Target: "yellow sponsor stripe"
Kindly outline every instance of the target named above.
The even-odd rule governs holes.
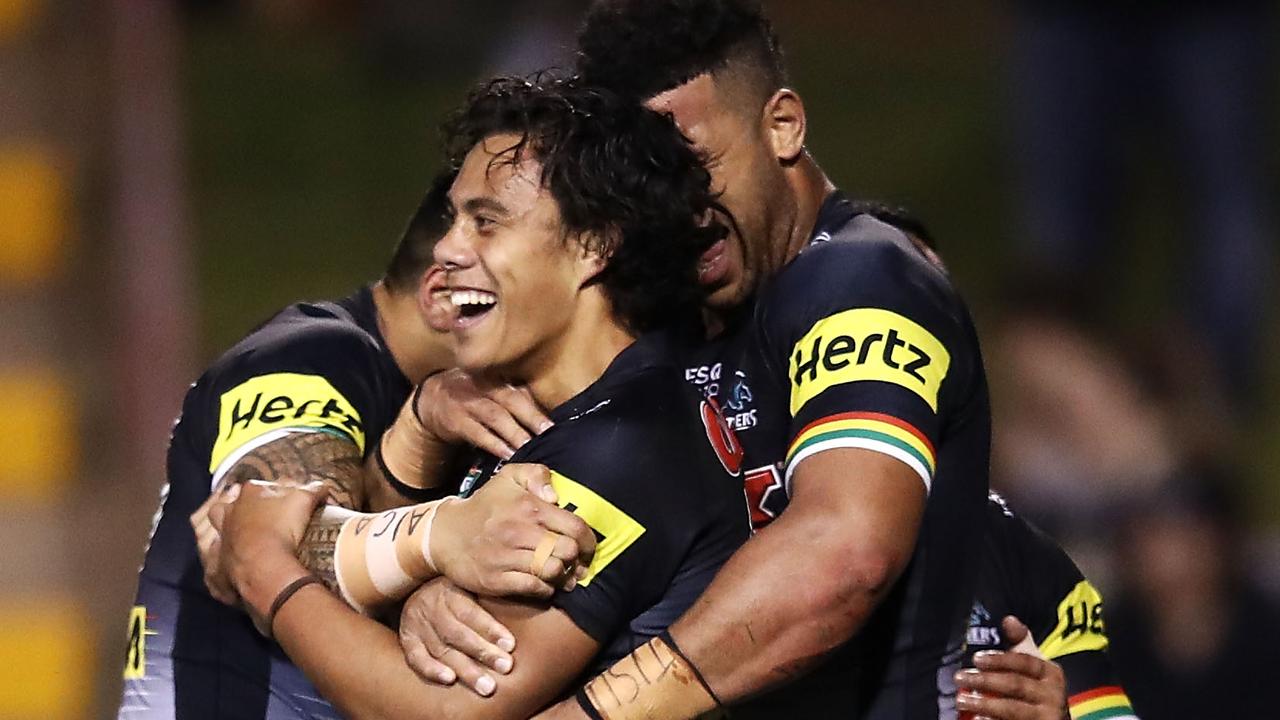
[[[558,496],[560,507],[572,507],[572,511],[586,521],[597,535],[597,550],[585,578],[579,581],[579,585],[586,586],[611,563],[644,534],[645,528],[616,506],[590,489],[557,472],[551,471],[551,483]]]
[[[1063,656],[1083,651],[1104,650],[1109,646],[1102,614],[1103,603],[1099,591],[1087,580],[1081,580],[1060,602],[1057,613],[1058,622],[1054,629],[1040,644],[1040,649],[1047,659],[1053,660]]]
[[[239,448],[268,433],[288,428],[305,428],[331,430],[350,437],[363,454],[365,443],[365,434],[361,417],[352,404],[324,376],[290,373],[273,373],[252,378],[222,394],[220,400],[218,434],[210,456],[209,469],[213,473],[224,460]]]
[[[937,412],[939,391],[950,366],[950,352],[932,333],[911,319],[892,311],[879,308],[856,308],[836,313],[818,321],[791,349],[788,371],[791,388],[790,409],[793,418],[810,401],[834,386],[863,381],[875,381],[897,385],[917,395]]]

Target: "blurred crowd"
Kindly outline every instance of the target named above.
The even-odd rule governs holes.
[[[1266,679],[1280,670],[1280,544],[1275,541],[1275,510],[1255,507],[1280,472],[1258,460],[1276,440],[1255,428],[1276,416],[1267,398],[1276,364],[1272,284],[1276,275],[1275,160],[1276,26],[1273,4],[1259,0],[1022,0],[1009,4],[1007,144],[1016,277],[1000,278],[998,301],[981,317],[994,404],[993,486],[1063,545],[1106,595],[1114,661],[1138,712],[1145,719],[1273,716]],[[433,2],[410,0],[322,3],[303,0],[186,1],[188,18],[240,12],[277,27],[294,28],[320,22],[358,26],[372,64],[388,75],[427,82],[444,66],[479,75],[566,65],[582,0]],[[1156,247],[1173,269],[1157,313],[1134,325],[1111,320],[1147,257],[1133,250]],[[1142,197],[1152,157],[1173,188],[1157,210],[1177,234],[1144,241],[1133,234],[1134,197]],[[965,241],[934,225],[945,255],[965,252]],[[830,9],[830,2],[811,2],[814,13]],[[800,90],[817,79],[798,77]]]

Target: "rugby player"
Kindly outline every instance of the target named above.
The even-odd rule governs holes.
[[[376,717],[527,717],[562,695],[586,671],[597,672],[659,633],[697,597],[720,565],[750,534],[739,478],[740,451],[715,408],[682,380],[671,336],[652,331],[697,312],[696,260],[725,230],[711,219],[714,202],[708,172],[670,120],[601,91],[562,82],[495,81],[472,97],[451,128],[451,146],[461,169],[449,196],[457,217],[435,254],[447,270],[447,289],[459,311],[453,325],[459,366],[474,374],[526,386],[555,424],[515,452],[511,462],[546,464],[561,501],[585,518],[600,538],[594,558],[576,590],[556,594],[551,604],[486,599],[485,607],[511,629],[525,659],[491,700],[459,686],[445,688],[424,684],[405,663],[394,632],[355,611],[314,581],[295,556],[317,498],[305,491],[246,486],[223,518],[223,561],[244,601],[324,694],[347,714]],[[404,515],[393,515],[339,538],[329,557],[342,567],[342,537],[369,539],[359,556],[372,569],[402,560],[397,539],[415,531]],[[484,457],[466,477],[462,495],[486,490],[500,460]],[[544,556],[535,551],[526,561],[541,567]],[[391,534],[385,545],[374,544],[377,533]]]
[[[197,550],[216,557],[217,534],[204,516],[209,498],[248,479],[300,483],[323,481],[334,501],[353,508],[385,507],[423,498],[424,489],[387,483],[377,468],[366,468],[416,383],[431,373],[454,364],[449,335],[430,326],[449,322],[428,300],[443,276],[427,273],[433,246],[443,231],[449,175],[440,179],[419,207],[398,244],[383,279],[339,301],[295,304],[274,316],[221,356],[188,391],[171,439],[161,510],[155,519],[129,624],[130,637],[119,718],[307,718],[333,711],[276,646],[261,637],[240,611],[221,605],[238,601],[214,564],[202,569]],[[594,535],[577,517],[544,503],[534,515],[520,511],[530,499],[508,495],[479,501],[490,512],[539,535],[547,527],[565,535],[565,553],[594,549]],[[471,583],[510,584],[524,592],[549,594],[552,586],[528,573],[528,562],[511,567],[489,566],[469,560],[454,577],[471,577]],[[494,391],[520,417],[518,393]],[[466,553],[480,553],[472,537]]]
[[[1133,717],[1127,698],[1113,674],[1106,650],[1109,643],[1101,617],[1101,595],[1054,542],[1013,514],[1002,499],[993,493],[988,497],[981,570],[967,635],[966,665],[977,667],[956,673],[957,689],[975,692],[958,696],[962,710],[995,720],[1058,719],[1068,716],[1068,692],[1071,718]],[[486,668],[507,657],[484,637],[496,640],[507,632],[471,601],[470,596],[444,582],[420,592],[406,609],[401,632],[411,664],[427,679],[439,679],[439,666],[473,684],[488,674]],[[941,265],[929,228],[904,210],[874,202],[858,201],[857,209],[905,231],[932,253],[932,261]],[[430,627],[426,641],[413,629],[414,625]],[[451,664],[435,663],[425,652],[443,656]],[[729,392],[731,405],[740,401],[743,391]],[[1016,647],[1018,653],[1000,652],[1006,647]],[[1018,619],[1025,618],[1031,630]],[[460,638],[452,644],[445,638]]]
[[[1003,717],[1069,717],[1073,720],[1137,720],[1128,698],[1116,679],[1106,652],[1109,642],[1104,622],[1102,596],[1063,550],[1047,536],[1014,514],[1000,496],[991,492],[986,505],[984,543],[978,587],[971,611],[967,639],[967,654],[982,667],[978,656],[1001,650],[1010,641],[1019,642],[1023,637],[1007,637],[1011,625],[1000,620],[1014,615],[1022,621],[1015,627],[1029,635],[1042,656],[1061,669],[1051,684],[1064,683],[1063,697],[1054,702],[1070,706],[1054,715],[1018,714],[1017,701],[1044,697],[1044,690],[1028,680],[1037,678],[1031,659],[1011,658],[1026,667],[1026,672],[983,673],[963,670],[956,679],[963,688],[980,692],[982,698],[959,694],[961,708],[978,716]],[[1044,708],[1053,708],[1049,702],[1040,702]]]
[[[786,82],[773,34],[756,4],[743,0],[620,0],[596,3],[588,12],[579,43],[582,80],[616,90],[674,117],[681,130],[706,154],[732,230],[701,258],[698,277],[724,331],[690,363],[694,377],[719,363],[721,398],[746,449],[747,493],[757,533],[722,569],[695,605],[669,629],[599,676],[549,714],[579,717],[692,717],[728,704],[739,717],[933,718],[953,712],[952,675],[959,667],[976,574],[987,482],[990,424],[985,375],[973,323],[949,279],[905,234],[852,208],[805,150],[805,106]],[[647,665],[653,656],[672,658],[672,672],[652,673]]]

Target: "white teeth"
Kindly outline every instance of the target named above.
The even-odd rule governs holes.
[[[455,290],[450,293],[450,300],[455,307],[460,307],[466,305],[492,305],[496,303],[496,296],[490,292],[471,290]]]

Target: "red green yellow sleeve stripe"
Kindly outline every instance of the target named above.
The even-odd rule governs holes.
[[[1137,720],[1129,700],[1121,687],[1115,686],[1105,686],[1071,696],[1069,700],[1070,716],[1072,720]]]
[[[906,421],[883,413],[855,412],[828,416],[809,424],[798,433],[787,454],[785,481],[789,486],[793,472],[802,460],[827,450],[839,448],[861,448],[883,453],[903,462],[919,475],[928,492],[936,467],[936,453],[932,444],[923,433]]]

